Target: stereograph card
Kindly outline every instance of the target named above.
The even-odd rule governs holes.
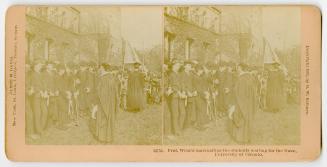
[[[319,157],[321,148],[321,13],[317,7],[301,5],[231,6],[218,5],[204,6],[30,6],[20,5],[9,7],[6,17],[6,53],[5,57],[6,109],[5,148],[8,159],[15,161],[124,161],[177,162],[253,161],[310,161]]]

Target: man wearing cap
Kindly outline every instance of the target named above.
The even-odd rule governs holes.
[[[146,103],[145,100],[145,94],[144,90],[145,86],[144,80],[144,76],[139,69],[140,64],[135,62],[134,67],[129,73],[128,76],[126,103],[127,111],[133,112],[137,112],[142,111],[145,107]]]
[[[75,87],[74,68],[74,64],[72,63],[67,63],[65,66],[65,72],[64,79],[65,81],[63,86],[65,91],[66,101],[68,102],[68,106],[65,107],[67,107],[69,119],[72,120],[76,119],[75,107],[76,107],[74,102],[75,98],[74,95]]]
[[[45,79],[45,68],[43,62],[39,61],[37,61],[34,66],[33,71],[31,74],[31,88],[34,91],[33,96],[32,109],[34,113],[34,120],[35,130],[36,134],[41,135],[42,135],[44,130],[46,127],[47,120],[48,114],[47,105],[48,93],[46,89],[46,84],[47,84]]]
[[[93,133],[99,141],[106,143],[110,143],[114,141],[114,130],[116,115],[119,109],[119,88],[117,78],[113,76],[113,75],[110,71],[110,66],[107,64],[102,64],[100,68],[100,74],[97,89],[97,93],[99,101],[99,105],[98,103],[96,107],[91,114],[91,119],[95,119],[95,128]]]
[[[89,63],[85,72],[85,77],[86,77],[84,85],[85,98],[87,107],[87,110],[90,111],[94,105],[95,105],[97,101],[96,92],[96,83],[95,85],[96,77],[96,64],[93,62],[89,62]],[[88,111],[87,113],[89,113]]]
[[[30,64],[26,64],[25,67],[26,77],[25,86],[26,90],[25,95],[25,109],[26,107],[25,113],[26,129],[25,127],[26,132],[26,136],[29,137],[34,138],[34,139],[38,137],[39,136],[35,134],[34,117],[34,112],[32,106],[32,98],[35,90],[34,89],[32,86],[31,81],[32,83],[31,77],[33,70],[32,72],[31,66]]]
[[[255,98],[256,92],[254,79],[252,75],[248,72],[247,65],[241,64],[237,67],[238,71],[238,79],[235,84],[235,100],[234,105],[230,106],[228,110],[228,115],[229,121],[228,126],[228,130],[233,139],[237,142],[243,144],[252,142],[251,141],[253,118],[256,107],[255,104]]]
[[[65,64],[57,64],[57,68],[56,66],[57,71],[56,80],[58,92],[54,93],[57,94],[58,94],[57,103],[58,103],[57,108],[58,106],[58,123],[57,127],[60,129],[66,129],[66,125],[69,123],[69,110],[70,106],[69,105],[69,100],[67,92],[69,91],[68,88],[69,83],[70,85],[67,75],[68,75],[66,72],[66,68]]]
[[[185,70],[181,72],[182,78],[181,78],[183,85],[183,89],[186,93],[187,98],[184,100],[186,100],[185,103],[185,120],[183,124],[184,129],[185,128],[188,128],[194,125],[196,120],[195,105],[195,96],[197,96],[197,91],[195,90],[194,83],[194,77],[192,63],[190,62],[185,62],[184,69]]]
[[[211,70],[209,69],[205,66],[203,66],[204,72],[203,77],[203,81],[202,83],[205,87],[204,93],[206,101],[206,115],[208,116],[204,118],[210,118],[206,122],[204,126],[208,126],[209,124],[209,120],[212,119],[213,114],[214,110],[213,105],[212,88],[212,81]]]
[[[227,109],[225,105],[225,83],[227,75],[226,65],[221,65],[219,68],[217,76],[219,81],[218,96],[216,108],[218,112],[218,116],[220,117],[224,116],[227,110]]]
[[[79,110],[82,112],[79,112],[83,115],[86,115],[84,114],[88,113],[87,98],[86,86],[87,82],[87,71],[88,67],[86,63],[87,62],[82,61],[81,63],[80,61],[80,67],[77,73],[77,78],[79,79],[80,83],[75,86],[77,86],[76,88],[78,91],[80,95],[78,97]]]
[[[220,116],[219,113],[220,115],[219,108],[219,95],[221,92],[219,91],[220,85],[221,84],[219,78],[219,71],[217,70],[212,70],[212,74],[211,78],[212,82],[212,95],[213,111],[213,115],[215,120],[218,120],[216,119]],[[215,66],[216,69],[219,67]]]
[[[196,74],[194,78],[194,83],[195,89],[197,92],[197,96],[195,96],[196,108],[196,128],[201,129],[207,124],[209,119],[207,113],[207,96],[205,92],[207,92],[207,86],[208,86],[205,75],[204,74],[204,70],[202,66],[198,65],[196,67]]]
[[[72,87],[73,103],[73,117],[75,125],[76,126],[80,125],[79,124],[79,117],[81,113],[80,112],[80,105],[79,101],[81,84],[82,84],[80,79],[79,76],[79,69],[80,71],[79,64],[75,62],[74,62],[71,67],[72,71],[73,89]]]
[[[228,109],[233,101],[234,91],[235,76],[232,65],[229,65],[226,70],[226,75],[223,84],[223,92],[220,92],[224,94],[224,103],[223,105],[225,110],[222,112],[222,116],[226,116],[225,115]]]
[[[52,62],[48,62],[47,66],[46,67],[46,74],[45,79],[47,83],[46,85],[48,93],[47,105],[49,114],[48,117],[49,118],[48,123],[51,124],[57,124],[58,118],[58,106],[57,102],[58,96],[57,79],[56,81],[57,75],[55,67],[54,69],[54,65]]]
[[[174,135],[180,135],[181,131],[181,124],[180,122],[182,115],[185,115],[185,108],[180,107],[180,103],[182,103],[180,96],[181,92],[181,86],[180,73],[180,69],[182,65],[179,61],[175,61],[173,62],[172,63],[172,70],[169,74],[168,81],[168,87],[166,91],[166,96],[169,98],[168,105],[171,117],[171,119],[172,131]],[[184,102],[181,106],[185,105],[185,103]]]
[[[164,133],[165,136],[170,137],[173,135],[172,127],[172,123],[171,114],[169,109],[169,103],[171,99],[171,96],[170,96],[172,92],[171,88],[169,88],[169,76],[171,72],[171,64],[167,65],[168,64],[164,64],[162,69],[164,77],[161,79],[163,79],[162,81],[164,93],[162,100],[163,108],[163,113],[164,125],[163,129]]]
[[[286,98],[285,99],[284,85],[285,79],[285,75],[280,67],[281,66],[277,63],[274,63],[270,69],[268,71],[267,87],[266,98],[266,104],[268,111],[273,112],[277,112],[281,111],[284,106]]]

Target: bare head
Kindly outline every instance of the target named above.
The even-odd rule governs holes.
[[[172,70],[175,72],[178,72],[181,68],[181,64],[179,62],[175,62],[172,66]]]
[[[186,63],[184,66],[184,71],[188,73],[191,72],[193,68],[191,63]]]

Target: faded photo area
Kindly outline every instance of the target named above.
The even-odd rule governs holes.
[[[237,145],[241,144],[254,145],[300,145],[300,51],[301,11],[300,7],[220,6],[171,6],[164,8],[164,95],[163,99],[164,113],[164,136],[163,143],[169,145]]]
[[[162,112],[161,105],[162,101],[161,90],[162,66],[163,16],[161,7],[120,7],[54,6],[35,6],[27,7],[26,16],[26,94],[26,109],[25,113],[26,127],[26,144],[63,145],[95,145],[99,144],[126,145],[154,145],[162,143]]]
[[[300,145],[300,83],[301,11],[300,7],[254,6],[201,6],[134,7],[34,6],[26,9],[26,62],[25,99],[26,144],[61,145],[198,145]]]

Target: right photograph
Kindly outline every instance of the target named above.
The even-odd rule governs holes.
[[[164,8],[164,56],[163,79],[164,86],[163,109],[164,138],[163,136],[163,145],[238,145],[242,144],[251,145],[300,145],[301,116],[300,109],[301,35],[301,8],[290,6],[168,6]]]

